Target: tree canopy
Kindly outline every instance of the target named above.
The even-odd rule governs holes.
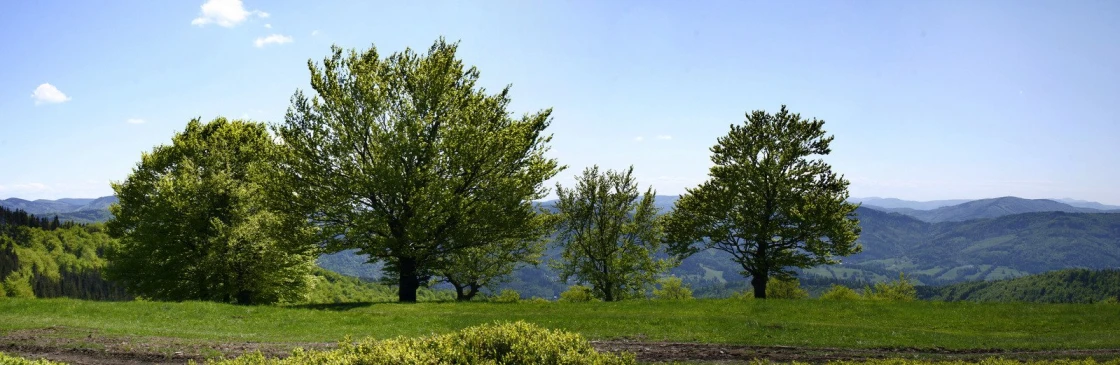
[[[815,156],[829,155],[833,136],[826,136],[823,120],[802,118],[799,114],[790,113],[784,104],[778,113],[772,114],[757,110],[747,114],[745,125],[736,125],[711,148],[713,165],[707,181],[687,191],[677,202],[666,223],[667,239],[675,253],[684,256],[702,249],[714,248],[729,253],[750,277],[756,298],[766,298],[766,284],[771,276],[789,278],[792,274],[791,267],[803,268],[837,262],[836,257],[858,253],[861,247],[855,243],[861,230],[853,214],[857,206],[847,202],[849,181],[831,171],[831,166]]]
[[[285,147],[284,182],[280,185],[293,211],[300,211],[322,230],[321,243],[330,251],[354,248],[393,269],[398,280],[400,301],[416,301],[416,289],[454,254],[496,242],[522,238],[537,213],[530,202],[547,194],[542,184],[562,169],[555,160],[545,157],[551,136],[543,133],[552,120],[548,109],[514,118],[509,110],[509,86],[492,95],[478,85],[479,71],[456,58],[457,45],[440,39],[424,55],[409,49],[383,58],[375,48],[345,51],[336,46],[320,66],[309,60],[313,96],[296,91],[283,124],[276,129]]]
[[[138,165],[124,182],[111,184],[120,202],[110,207],[114,217],[108,224],[111,234],[120,238],[120,246],[108,253],[107,277],[123,282],[130,293],[157,300],[206,300],[247,304],[267,303],[296,298],[302,294],[314,262],[313,229],[302,216],[277,208],[264,190],[273,175],[277,149],[264,124],[219,118],[205,124],[196,119],[189,122],[184,131],[173,136],[171,145],[158,146],[151,153],[144,153]]]
[[[563,281],[571,279],[591,285],[593,295],[605,301],[613,301],[642,296],[654,283],[657,276],[673,266],[672,259],[655,257],[662,249],[661,227],[654,204],[655,194],[651,187],[639,199],[638,185],[632,174],[634,168],[621,172],[609,170],[601,174],[597,165],[586,170],[577,179],[576,186],[569,189],[557,184],[558,201],[556,205],[558,225],[556,242],[562,249],[561,260],[554,263]]]

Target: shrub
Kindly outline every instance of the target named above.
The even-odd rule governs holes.
[[[504,289],[497,296],[493,297],[490,301],[500,303],[516,303],[520,301],[520,294],[516,290],[510,289]]]
[[[689,288],[683,285],[681,278],[672,276],[659,279],[660,289],[653,289],[653,298],[660,300],[688,300],[693,299],[692,292]]]
[[[915,286],[905,277],[904,273],[900,273],[898,280],[888,283],[876,283],[873,287],[867,286],[864,290],[864,296],[871,299],[894,301],[912,301],[917,299]]]
[[[795,278],[787,280],[785,280],[778,278],[774,278],[768,281],[766,288],[766,298],[771,299],[803,299],[808,297],[808,292],[800,287],[799,280]]]
[[[591,292],[591,288],[583,285],[572,285],[565,291],[560,294],[560,301],[573,302],[587,302],[591,301],[593,297]]]
[[[823,293],[820,298],[826,300],[857,300],[862,299],[862,296],[854,290],[845,286],[833,284],[830,289]]]
[[[53,362],[45,359],[32,360],[8,355],[4,353],[0,352],[0,364],[5,365],[62,365],[62,363]]]
[[[550,301],[546,299],[539,297],[535,296],[531,298],[525,301],[525,302],[530,303],[538,303],[536,304],[543,303],[550,303]]]
[[[33,289],[30,283],[33,275],[28,272],[23,270],[10,273],[7,278],[5,278],[1,289],[6,292],[6,296],[16,298],[34,298],[35,296]]]
[[[381,341],[367,339],[356,343],[343,342],[338,349],[327,351],[294,351],[292,356],[285,359],[268,359],[258,352],[235,359],[216,362],[212,364],[246,365],[269,364],[369,364],[373,365],[388,364],[551,364],[593,365],[636,364],[633,354],[625,353],[619,355],[598,352],[579,334],[557,330],[550,330],[522,321],[517,322],[470,327],[454,333],[418,338],[399,338]]]

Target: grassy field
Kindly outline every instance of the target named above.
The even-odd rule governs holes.
[[[249,307],[199,302],[173,303],[145,302],[95,302],[64,299],[0,299],[0,333],[46,328],[67,328],[71,333],[96,332],[100,335],[172,338],[188,340],[258,342],[336,342],[347,336],[385,338],[449,332],[473,325],[504,321],[523,320],[550,328],[576,331],[591,339],[619,339],[813,347],[874,348],[887,347],[967,349],[1045,349],[1120,348],[1120,305],[1057,305],[1010,303],[976,303],[783,300],[700,300],[680,302],[636,301],[609,303],[430,303],[408,304],[385,303],[313,308],[273,307]]]

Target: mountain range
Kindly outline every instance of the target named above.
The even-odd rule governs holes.
[[[94,199],[82,198],[67,198],[55,200],[49,200],[41,199],[32,201],[16,198],[0,200],[0,206],[12,210],[21,210],[39,216],[58,216],[60,220],[81,223],[101,222],[110,219],[111,215],[108,210],[109,206],[120,200],[114,196],[106,196]]]
[[[976,200],[917,202],[885,198],[852,199],[863,204],[856,210],[862,229],[859,241],[863,249],[861,253],[843,258],[843,264],[817,267],[800,271],[803,277],[816,277],[830,280],[864,282],[891,280],[903,273],[923,284],[946,284],[966,281],[1007,279],[1059,269],[1080,268],[1097,269],[1120,268],[1120,213],[1111,206],[1093,202],[1073,201],[1074,205],[1066,201],[1004,197]],[[695,288],[718,286],[748,286],[740,268],[725,252],[708,250],[689,257],[671,273],[683,278]],[[25,200],[12,198],[0,201],[0,205],[13,209],[21,209],[37,215],[59,215],[60,219],[83,222],[108,220],[107,206],[117,200],[113,196],[95,199]],[[555,282],[555,273],[545,265],[523,267],[517,271],[505,286],[519,290],[524,295],[551,297],[563,290],[564,286]],[[319,263],[324,268],[353,276],[378,277],[380,266],[365,263],[366,259],[350,251],[321,256]],[[656,205],[663,214],[671,210],[678,196],[657,196]],[[546,251],[545,260],[558,256],[558,249],[551,247]],[[547,210],[555,206],[555,200],[538,203]]]

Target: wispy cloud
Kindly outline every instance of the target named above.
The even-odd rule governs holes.
[[[293,41],[293,37],[277,34],[273,34],[266,37],[257,38],[254,42],[255,46],[259,48],[272,44],[276,44],[276,45],[289,43]]]
[[[126,120],[126,122],[130,124],[142,124],[146,123],[146,120],[138,118],[131,118]]]
[[[320,31],[318,30],[314,30],[311,32],[311,36],[316,36],[320,34]]]
[[[635,143],[636,142],[641,142],[645,139],[644,138],[643,136],[638,136],[634,138]]]
[[[62,103],[72,99],[66,95],[54,86],[48,83],[43,83],[34,90],[31,96],[35,101],[35,105]]]
[[[270,24],[265,24],[264,27],[268,29],[271,29],[272,27],[272,25]]]
[[[191,22],[192,25],[203,26],[210,24],[216,24],[223,27],[232,27],[243,22],[253,14],[261,18],[267,18],[271,15],[269,13],[257,10],[249,11],[245,9],[241,0],[209,0],[201,6],[201,14]]]
[[[671,140],[673,136],[669,135],[658,135],[656,138],[659,140]]]

